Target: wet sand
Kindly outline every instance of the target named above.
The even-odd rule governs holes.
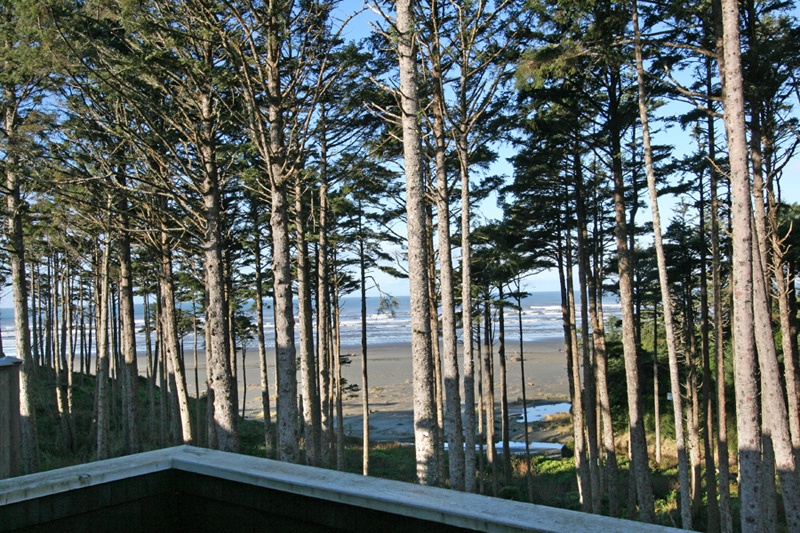
[[[370,440],[413,442],[412,361],[410,344],[399,343],[369,346],[367,360],[370,415]],[[569,401],[565,354],[562,340],[556,338],[524,343],[525,389],[528,405]],[[360,436],[362,429],[362,367],[360,347],[342,347],[342,355],[351,354],[350,363],[342,367],[342,375],[347,384],[357,384],[360,391],[347,395],[343,406],[345,435]],[[242,353],[238,355],[237,367],[239,386],[239,410],[244,400],[246,417],[262,418],[260,371],[257,348],[249,348],[242,360]],[[522,385],[519,349],[516,343],[515,348],[507,348],[507,388],[511,414],[520,413],[522,408]],[[188,345],[184,354],[189,394],[195,395],[194,353]],[[274,410],[275,381],[274,350],[267,350],[269,386]],[[197,372],[201,391],[205,388],[205,355],[199,352]],[[500,392],[500,363],[495,349],[495,394],[499,410]],[[511,424],[512,440],[522,438],[522,424]],[[463,380],[463,354],[459,354],[459,377]],[[145,362],[140,357],[140,370],[144,374]],[[476,357],[475,362],[476,381],[478,377],[479,365]],[[553,434],[551,439],[557,439],[559,435]]]

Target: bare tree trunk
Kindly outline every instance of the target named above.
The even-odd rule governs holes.
[[[121,219],[121,230],[118,245],[120,307],[121,345],[122,356],[124,364],[122,369],[123,389],[122,405],[125,431],[124,440],[124,445],[126,453],[137,453],[140,447],[139,426],[137,402],[138,378],[137,353],[133,293],[133,280],[131,250],[131,239],[128,230],[127,201],[122,199],[117,204]],[[120,178],[123,187],[124,179]]]
[[[582,511],[591,512],[591,494],[590,477],[586,454],[586,440],[584,424],[583,399],[583,391],[581,386],[579,349],[577,336],[573,280],[572,279],[572,260],[571,238],[567,232],[563,258],[560,258],[559,273],[562,295],[562,310],[567,358],[567,368],[571,406],[572,421],[574,444],[574,457]]]
[[[739,461],[739,489],[742,531],[763,531],[763,485],[761,473],[761,429],[759,424],[757,363],[754,334],[753,285],[753,238],[751,230],[751,197],[744,107],[738,1],[722,0],[723,51],[719,58],[730,165],[732,235],[733,343]]]
[[[253,223],[254,241],[254,254],[256,301],[256,332],[257,336],[262,406],[264,425],[265,453],[268,458],[274,456],[274,448],[271,434],[272,426],[267,359],[266,340],[264,325],[264,281],[262,271],[263,266],[262,259],[261,227],[257,207],[251,203],[251,219]]]
[[[685,327],[685,336],[686,364],[688,371],[686,378],[687,401],[686,416],[689,450],[691,480],[691,489],[692,513],[693,517],[698,514],[702,498],[701,452],[700,437],[700,411],[697,369],[697,355],[692,297],[692,292],[687,292],[686,297],[684,321]]]
[[[312,295],[308,245],[306,237],[306,212],[301,180],[295,179],[295,203],[297,263],[298,307],[299,350],[301,380],[303,429],[306,453],[306,460],[309,465],[316,466],[320,465],[320,439],[319,406],[314,349]]]
[[[335,374],[335,398],[336,420],[336,464],[337,470],[342,471],[346,470],[345,455],[345,439],[344,428],[343,405],[342,366],[342,359],[340,335],[339,298],[338,300],[339,289],[338,284],[334,284],[332,295],[333,326],[332,330],[333,336],[333,355]]]
[[[477,472],[479,484],[478,489],[479,494],[485,494],[484,460],[486,456],[484,448],[486,438],[485,425],[484,394],[483,386],[484,378],[483,379],[484,372],[482,354],[481,329],[481,318],[476,319],[476,348],[478,364],[477,389],[478,389],[477,436],[479,451],[477,457]]]
[[[96,376],[96,431],[97,459],[102,460],[110,457],[109,413],[109,330],[108,326],[109,304],[109,282],[110,242],[105,242],[99,275],[100,279],[99,304],[97,327],[97,352],[98,370]]]
[[[516,284],[517,316],[518,322],[519,357],[520,365],[520,376],[522,396],[522,406],[525,441],[525,463],[526,467],[525,472],[528,494],[528,501],[533,504],[533,477],[530,447],[530,437],[528,424],[527,397],[526,387],[527,389],[525,366],[522,313],[522,292],[521,281],[517,277]]]
[[[509,421],[507,377],[506,360],[505,325],[504,314],[505,304],[504,299],[503,284],[499,282],[498,287],[498,359],[500,366],[501,414],[501,436],[503,443],[503,465],[504,483],[510,485],[512,481]]]
[[[665,256],[661,232],[661,226],[650,136],[647,104],[644,83],[644,71],[636,0],[633,1],[632,16],[635,38],[635,52],[637,69],[639,117],[642,125],[645,166],[652,213],[654,237],[658,267],[660,291],[664,309],[663,313],[669,361],[671,390],[672,396],[678,458],[682,528],[692,529],[691,495],[688,472],[688,465],[685,446],[684,423],[676,338],[674,328],[672,312],[672,297],[670,293]]]
[[[653,368],[654,390],[654,411],[655,439],[655,462],[660,465],[662,460],[661,414],[660,407],[660,391],[658,365],[658,306],[656,301],[653,308]]]
[[[465,492],[475,492],[476,447],[476,427],[475,394],[474,390],[475,378],[472,336],[472,297],[470,234],[470,221],[469,180],[468,163],[466,159],[466,140],[464,134],[459,134],[457,141],[461,147],[458,151],[461,173],[461,257],[462,283],[462,326],[464,369],[463,387],[464,393],[464,488]]]
[[[269,154],[263,154],[268,164],[271,189],[271,215],[270,224],[272,229],[275,323],[275,342],[278,401],[277,406],[277,447],[279,460],[294,463],[298,462],[296,353],[294,334],[294,318],[291,271],[288,207],[288,181],[286,161],[286,142],[284,136],[285,121],[282,85],[280,73],[281,49],[277,28],[283,15],[278,5],[270,3],[268,7],[267,22],[271,32],[267,38],[266,77],[270,96],[268,107],[269,129]]]
[[[199,369],[199,339],[198,316],[198,312],[195,295],[192,299],[192,317],[193,339],[193,345],[192,349],[193,355],[193,371],[195,390],[195,397],[196,401],[195,408],[195,426],[193,431],[194,439],[195,446],[202,446],[202,438],[204,434],[202,422],[203,418],[199,403],[201,394],[200,392]]]
[[[800,531],[800,481],[797,470],[796,460],[790,434],[786,404],[781,387],[781,378],[772,331],[772,324],[764,275],[762,253],[759,248],[764,242],[756,224],[753,242],[753,270],[754,290],[753,294],[756,341],[759,367],[762,378],[761,403],[763,426],[768,427],[774,453],[774,459],[778,474],[788,529],[792,531]],[[756,211],[763,208],[763,203],[756,197]]]
[[[796,299],[795,277],[787,268],[786,272],[782,257],[781,244],[777,242],[777,238],[773,235],[772,244],[773,270],[775,274],[775,283],[778,291],[777,298],[779,305],[779,311],[783,358],[784,364],[784,376],[787,399],[787,404],[790,430],[793,448],[800,453],[800,387],[797,376],[797,362],[798,358],[797,337],[792,331],[791,317],[792,311],[789,299]]]
[[[721,255],[720,242],[718,182],[718,174],[716,164],[716,146],[715,119],[710,115],[707,120],[708,150],[710,182],[711,223],[712,284],[714,348],[714,355],[716,371],[715,379],[716,417],[717,441],[716,445],[719,495],[720,533],[731,533],[733,529],[730,501],[730,488],[729,455],[727,433],[727,416],[725,386],[725,360],[724,319],[722,305]],[[712,97],[714,92],[712,58],[706,60],[706,87],[709,110],[713,104]],[[714,24],[718,27],[717,52],[721,54],[721,18],[719,0],[714,0],[711,5],[714,16]]]
[[[278,437],[277,446],[279,460],[294,463],[298,462],[297,410],[296,354],[294,336],[294,317],[291,281],[291,263],[285,186],[274,182],[272,188],[272,208],[271,219],[273,243],[273,263],[275,306],[276,349],[278,402],[277,407]]]
[[[576,204],[578,251],[579,280],[581,308],[581,350],[585,393],[583,397],[588,449],[588,463],[591,493],[591,511],[596,514],[601,513],[602,497],[599,463],[598,436],[596,409],[597,397],[595,387],[594,366],[590,352],[589,316],[587,295],[588,281],[590,275],[587,222],[585,200],[584,181],[579,151],[575,149],[573,153],[573,158]]]
[[[370,434],[369,421],[369,395],[368,362],[367,323],[366,253],[365,249],[361,213],[363,213],[359,200],[358,212],[359,256],[360,295],[361,331],[360,341],[361,345],[362,410],[362,475],[369,476],[369,438]]]
[[[595,354],[596,374],[596,381],[602,429],[602,438],[604,451],[606,488],[609,499],[609,515],[616,517],[620,514],[619,503],[618,470],[617,465],[616,446],[612,420],[607,375],[607,355],[602,307],[599,301],[597,286],[597,276],[592,275],[589,284],[590,315],[592,322],[592,337]]]
[[[436,418],[434,447],[436,464],[438,469],[437,478],[443,484],[447,478],[447,468],[444,457],[444,444],[445,440],[444,427],[444,402],[441,351],[440,344],[437,288],[436,281],[437,277],[433,233],[434,226],[432,205],[426,204],[426,230],[428,234],[426,238],[428,265],[428,287],[430,314],[431,344],[431,351],[433,370],[433,386]]]
[[[627,241],[629,234],[626,221],[624,185],[622,167],[620,156],[616,155],[613,160],[615,216],[615,232],[617,248],[620,298],[622,321],[622,339],[626,378],[632,466],[639,506],[639,518],[645,522],[652,522],[654,518],[654,506],[652,481],[649,470],[646,441],[642,408],[641,391],[639,383],[638,356],[635,335],[635,323],[633,293],[633,275],[630,250]],[[612,134],[612,153],[621,154],[619,134],[615,130]]]
[[[425,195],[421,156],[420,129],[417,119],[419,111],[416,74],[417,70],[416,52],[414,42],[414,19],[411,0],[399,0],[396,5],[400,75],[400,88],[405,169],[408,236],[408,254],[410,289],[414,398],[415,445],[417,464],[417,478],[420,484],[438,485],[434,433],[436,429],[434,393],[432,385],[432,357],[427,270],[427,255],[425,223]]]
[[[485,432],[487,449],[486,453],[487,461],[491,470],[492,488],[492,495],[497,497],[499,493],[499,486],[497,462],[497,453],[495,445],[495,405],[494,384],[493,351],[490,299],[489,289],[487,287],[483,305],[483,316],[484,320],[483,329],[484,338],[483,347],[483,381],[484,385],[483,392],[483,408],[485,412]]]
[[[710,533],[714,533],[720,530],[720,512],[717,494],[716,477],[716,465],[713,448],[714,410],[711,365],[710,324],[708,294],[708,247],[706,239],[706,212],[707,206],[704,186],[701,178],[699,187],[700,205],[698,226],[700,230],[701,247],[700,266],[700,321],[702,368],[702,391],[704,447],[706,495],[707,507],[707,528]]]
[[[55,390],[57,407],[60,423],[63,447],[71,451],[75,450],[76,444],[72,438],[72,419],[68,403],[67,363],[66,310],[68,306],[66,296],[61,292],[61,312],[55,311],[54,316],[54,330],[57,338],[60,334],[60,342],[54,351],[54,368],[56,380]],[[53,309],[58,310],[59,304],[59,285],[65,287],[66,265],[60,265],[58,254],[54,254],[53,260],[54,266],[53,271],[54,275],[51,281],[51,297]]]
[[[192,443],[194,439],[191,424],[191,414],[189,409],[188,396],[184,366],[180,357],[180,351],[177,330],[177,318],[175,312],[175,300],[171,252],[166,232],[162,230],[160,274],[159,278],[161,331],[162,335],[161,352],[164,360],[172,367],[174,376],[174,383],[180,417],[180,425],[182,442],[186,444]],[[162,380],[162,404],[165,400],[165,382]]]
[[[462,424],[457,347],[455,297],[451,249],[450,214],[449,204],[450,196],[450,189],[447,182],[444,105],[443,84],[438,60],[434,67],[435,84],[433,109],[436,170],[436,197],[438,229],[438,243],[440,270],[440,284],[442,312],[442,355],[445,403],[444,410],[444,427],[449,448],[449,465],[450,487],[456,490],[464,490],[464,440]],[[438,40],[438,32],[433,37]]]
[[[208,88],[206,94],[201,95],[201,110],[202,130],[199,148],[204,169],[202,188],[203,214],[205,226],[204,245],[204,268],[205,274],[207,329],[209,342],[206,346],[207,365],[210,373],[210,387],[213,391],[213,427],[209,427],[209,432],[215,432],[218,450],[238,452],[240,445],[238,429],[238,417],[236,397],[237,386],[232,372],[229,321],[229,303],[226,289],[223,255],[223,223],[222,194],[216,159],[216,129],[212,98],[213,89]]]
[[[335,394],[331,350],[330,285],[328,241],[327,232],[328,202],[328,184],[323,180],[320,185],[319,196],[318,234],[317,281],[317,322],[318,354],[321,403],[321,464],[328,468],[332,463],[330,455],[334,440],[333,398]]]
[[[34,378],[35,361],[31,356],[31,334],[28,319],[28,309],[23,222],[23,212],[19,180],[14,168],[13,155],[9,154],[9,160],[5,165],[5,177],[7,220],[7,233],[13,292],[16,354],[21,361],[19,385],[20,399],[20,422],[22,470],[23,474],[36,473],[39,469],[39,455],[38,435],[36,427],[36,414],[33,401],[35,382]],[[14,119],[10,112],[5,118],[7,128]]]

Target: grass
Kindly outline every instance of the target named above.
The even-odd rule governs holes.
[[[55,377],[52,369],[38,369],[36,392],[37,423],[40,449],[40,469],[48,470],[96,460],[95,444],[96,434],[93,429],[95,376],[76,375],[72,394],[74,438],[62,423],[56,406]],[[527,482],[528,467],[523,455],[512,457],[512,473],[507,480],[499,473],[497,497],[574,510],[581,510],[574,458],[533,457],[531,463],[531,491]],[[414,447],[397,443],[373,443],[370,448],[370,476],[414,483],[416,479],[416,460]],[[159,421],[162,411],[160,390],[156,388],[151,412],[146,380],[141,377],[138,392],[141,435],[141,452],[179,444],[177,438],[162,430]],[[680,524],[677,467],[664,461],[662,465],[651,465],[658,523],[675,526]],[[241,453],[259,457],[267,456],[263,421],[246,419],[240,421]],[[345,470],[357,474],[362,471],[362,444],[360,438],[348,437],[345,444]],[[626,457],[620,453],[618,488],[623,517],[632,515],[625,507],[628,501],[628,488],[632,486]],[[111,426],[112,456],[124,455],[121,424],[117,422]],[[483,487],[485,493],[492,493],[492,476],[484,457],[484,468],[476,479],[476,486]],[[116,387],[112,387],[112,420],[121,421],[120,393]],[[205,412],[205,399],[189,398],[193,424],[197,408]],[[700,512],[696,524],[702,528],[705,524],[705,512]],[[734,511],[739,507],[734,491],[732,504]],[[603,500],[605,515],[609,501]]]

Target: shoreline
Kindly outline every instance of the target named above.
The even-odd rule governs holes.
[[[370,417],[370,439],[376,441],[413,442],[412,357],[410,341],[368,345],[367,358]],[[547,338],[522,343],[525,362],[525,391],[528,406],[569,401],[569,392],[563,338]],[[341,354],[350,356],[350,363],[342,366],[343,386],[357,385],[359,390],[346,395],[343,402],[344,433],[349,436],[362,436],[362,368],[360,346],[342,346]],[[243,398],[245,402],[245,417],[262,419],[260,371],[257,348],[249,347],[245,354],[237,352],[238,398],[238,410],[241,414]],[[509,410],[511,417],[522,409],[521,369],[518,343],[508,344],[506,360]],[[194,352],[188,346],[184,354],[188,392],[195,397],[194,372]],[[274,417],[275,379],[275,363],[274,350],[268,347],[267,353],[269,387]],[[500,366],[495,345],[494,352],[495,395],[498,408],[500,403]],[[204,388],[206,373],[204,352],[199,349],[197,369],[201,392]],[[463,396],[463,353],[459,352],[459,377],[462,382],[462,400]],[[146,374],[146,359],[142,354],[138,361],[140,374]],[[478,394],[479,361],[475,355],[476,402]],[[512,435],[522,432],[522,424],[511,423]]]

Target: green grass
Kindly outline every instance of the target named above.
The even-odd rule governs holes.
[[[93,425],[95,377],[76,375],[73,390],[73,419],[75,440],[71,442],[58,414],[56,401],[54,372],[49,369],[38,369],[35,393],[41,469],[48,470],[92,461],[96,459],[95,436]],[[535,456],[531,461],[532,489],[529,494],[526,462],[522,456],[513,456],[512,461],[512,476],[503,480],[502,465],[498,464],[499,473],[498,497],[575,510],[581,509],[574,459]],[[416,460],[414,447],[397,443],[373,443],[370,448],[370,476],[414,483],[416,479]],[[163,430],[160,421],[162,411],[160,390],[155,388],[153,402],[154,410],[151,414],[146,379],[140,378],[138,391],[141,437],[141,452],[179,444],[176,437]],[[678,525],[680,519],[677,471],[674,465],[664,464],[653,468],[652,475],[658,522],[665,525]],[[240,421],[241,453],[259,457],[267,456],[263,421],[246,419]],[[345,443],[345,471],[360,474],[362,470],[362,444],[360,438],[348,437]],[[619,494],[623,517],[633,516],[625,507],[628,501],[627,489],[631,486],[627,459],[622,453],[619,457]],[[119,423],[111,423],[112,456],[123,455],[122,436],[123,429]],[[484,457],[484,467],[476,481],[476,486],[483,486],[485,494],[492,491],[491,471]],[[121,402],[118,387],[112,387],[112,420],[120,420]],[[199,400],[189,398],[193,425],[196,419],[196,410],[200,409],[204,421],[206,405],[204,397]],[[704,509],[698,516],[696,526],[705,526]],[[735,514],[739,507],[734,486],[732,506]],[[606,514],[608,502],[604,499],[603,503]],[[330,455],[335,461],[335,452]]]

